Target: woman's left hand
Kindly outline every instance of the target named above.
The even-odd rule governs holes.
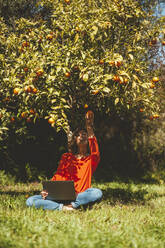
[[[90,110],[86,113],[85,117],[86,121],[86,126],[93,126],[94,118],[94,113]]]

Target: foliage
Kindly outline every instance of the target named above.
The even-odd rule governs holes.
[[[0,173],[0,184],[1,186],[14,185],[15,181],[15,178],[11,175],[10,174],[6,174],[4,170],[1,170]]]
[[[59,211],[44,211],[41,209],[27,208],[25,205],[26,198],[34,194],[41,189],[40,184],[16,184],[12,186],[4,187],[0,186],[1,190],[0,213],[0,246],[4,248],[12,247],[25,248],[34,247],[32,248],[41,247],[47,248],[58,247],[66,248],[69,247],[99,248],[107,247],[111,248],[118,247],[123,247],[128,248],[137,247],[150,248],[148,247],[163,248],[165,244],[165,239],[164,235],[165,223],[164,207],[165,203],[165,189],[164,185],[148,184],[129,182],[125,183],[114,181],[115,182],[92,185],[103,190],[103,199],[99,204],[95,204],[91,209],[83,210],[77,210],[71,213]]]
[[[152,76],[158,76],[158,72],[149,70],[148,54],[151,48],[149,44],[155,45],[161,31],[161,23],[153,19],[151,13],[145,12],[137,1],[86,1],[59,1],[50,0],[37,2],[42,14],[29,18],[18,18],[14,20],[13,26],[10,30],[4,20],[0,20],[1,31],[0,40],[1,49],[0,54],[0,76],[1,84],[0,88],[1,128],[2,133],[8,128],[13,128],[17,134],[24,132],[29,123],[46,118],[49,122],[58,132],[61,128],[67,131],[69,127],[74,128],[82,121],[82,115],[89,107],[99,113],[105,112],[107,116],[117,115],[124,118],[130,113],[135,113],[143,109],[147,116],[158,114],[159,110],[159,105],[157,101],[157,90],[160,86],[161,82],[156,82],[153,88]]]

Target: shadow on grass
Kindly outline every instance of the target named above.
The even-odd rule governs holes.
[[[127,189],[115,188],[117,189],[107,188],[106,190],[102,190],[103,192],[103,199],[104,201],[108,201],[111,205],[113,205],[117,203],[126,204],[134,203],[135,204],[144,204],[148,201],[156,198],[165,196],[165,194],[159,194],[155,192],[150,193],[147,190],[141,189],[134,191],[128,188]]]
[[[0,195],[4,195],[17,196],[25,195],[25,197],[28,197],[29,195],[29,197],[33,195],[40,194],[40,191],[28,191],[30,192],[24,191],[19,192],[17,191],[0,191]]]

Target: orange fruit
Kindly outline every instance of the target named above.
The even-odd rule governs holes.
[[[157,76],[153,77],[152,81],[155,83],[159,81],[159,77],[155,77]]]
[[[99,90],[95,90],[91,93],[94,95],[97,95],[99,92]]]
[[[154,45],[156,44],[158,40],[156,39],[158,38],[154,38],[151,40],[151,44]]]
[[[70,0],[65,0],[65,3],[70,4]]]
[[[118,67],[120,67],[122,65],[122,61],[115,61],[115,65]]]
[[[35,114],[35,113],[34,109],[30,109],[29,111],[31,114]]]
[[[70,72],[66,72],[65,75],[65,77],[69,78],[71,75],[71,73]]]
[[[31,44],[27,41],[24,41],[22,44],[22,48],[27,47]]]
[[[104,64],[104,60],[102,59],[100,59],[99,62],[99,64]]]
[[[150,87],[151,89],[155,88],[155,84],[151,83]]]
[[[165,43],[165,39],[163,42],[162,40],[162,44],[164,47]]]
[[[150,116],[149,119],[152,120],[153,120],[153,116]]]
[[[4,100],[5,102],[9,102],[10,101],[10,97],[6,97]]]
[[[126,84],[128,83],[128,78],[125,78],[123,83]]]
[[[14,94],[17,95],[18,95],[19,91],[20,93],[20,88],[15,88],[13,91]]]
[[[24,91],[28,93],[31,93],[33,89],[32,88],[31,86],[25,86]]]
[[[48,120],[49,125],[50,124],[54,124],[55,122],[55,121],[51,116]]]
[[[13,117],[11,117],[10,121],[13,122],[15,121],[15,118]]]
[[[24,69],[24,72],[28,72],[28,68],[26,66]]]
[[[84,108],[88,108],[88,104],[86,104],[85,103]]]
[[[27,112],[22,112],[21,115],[22,118],[26,118],[27,114]]]
[[[46,37],[47,40],[52,40],[53,39],[53,35],[52,34],[48,34]]]
[[[158,116],[160,115],[156,114],[152,116],[154,117],[152,118],[158,119],[160,117]]]
[[[142,108],[139,109],[140,112],[144,112],[144,109]]]
[[[120,82],[120,79],[118,75],[115,75],[113,78],[114,81],[119,82]]]
[[[115,62],[114,61],[110,61],[108,62],[110,66],[114,66],[115,64]]]
[[[36,94],[38,90],[36,89],[38,88],[33,88],[32,92],[35,94]]]
[[[36,73],[38,77],[42,76],[44,72],[43,69],[38,69],[36,72]]]

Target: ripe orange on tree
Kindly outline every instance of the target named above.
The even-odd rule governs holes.
[[[152,81],[155,83],[159,81],[159,77],[155,77],[157,76],[153,77]]]
[[[71,73],[70,72],[66,72],[65,75],[65,77],[69,78],[71,75]]]
[[[70,4],[70,0],[65,0],[65,3]]]
[[[35,110],[34,109],[30,109],[29,111],[31,114],[35,114]]]
[[[100,65],[104,64],[104,60],[102,59],[100,59],[99,62],[99,64],[102,64]]]
[[[38,92],[37,88],[33,88],[32,92],[35,94]]]
[[[50,124],[54,124],[55,122],[55,121],[51,116],[48,120],[49,125]]]
[[[114,66],[115,65],[115,61],[110,61],[108,62],[110,66]]]
[[[53,39],[53,35],[52,34],[48,34],[46,37],[47,40],[52,40]]]
[[[88,108],[88,104],[86,104],[85,103],[84,108]]]
[[[150,87],[151,89],[155,88],[155,84],[151,83]]]
[[[22,48],[30,46],[30,43],[28,41],[24,41],[22,44]]]
[[[149,43],[150,46],[155,45],[156,45],[158,40],[156,39],[158,38],[153,38]]]
[[[120,67],[122,65],[122,61],[115,61],[115,65],[118,67]]]
[[[113,78],[114,81],[116,82],[120,82],[120,79],[118,75],[115,75]]]
[[[20,88],[14,88],[13,93],[16,95],[18,95],[19,91],[20,93]]]
[[[91,93],[94,95],[97,95],[99,92],[99,90],[95,90]]]
[[[13,117],[11,117],[10,121],[13,122],[15,121],[15,118]]]
[[[27,111],[26,113],[25,111],[21,113],[21,117],[24,118],[28,117],[27,116]]]
[[[165,43],[165,39],[163,42],[162,40],[162,44],[164,47]]]
[[[28,72],[28,68],[26,66],[24,69],[24,72]]]
[[[144,109],[142,108],[139,109],[140,112],[144,112]]]
[[[158,119],[160,117],[158,116],[160,115],[157,114],[153,115],[154,120],[155,119]]]
[[[39,69],[36,71],[36,75],[39,77],[43,75],[44,71],[43,69]]]
[[[123,82],[125,84],[129,83],[128,82],[128,78],[125,78]]]
[[[31,93],[33,89],[32,88],[30,85],[29,86],[25,86],[24,91],[28,93]]]

